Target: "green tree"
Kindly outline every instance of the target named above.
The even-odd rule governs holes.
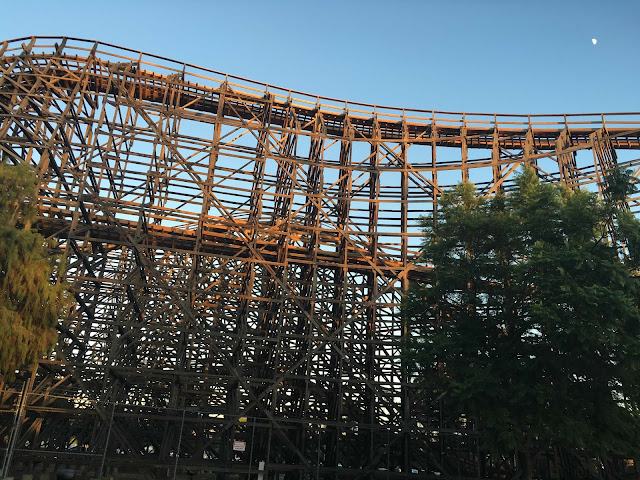
[[[11,376],[16,369],[33,362],[50,352],[56,339],[55,326],[70,304],[65,284],[51,281],[55,269],[59,267],[57,259],[49,254],[49,249],[42,236],[32,229],[31,224],[36,220],[36,175],[27,164],[12,166],[0,161],[0,374]]]
[[[555,444],[594,455],[637,455],[640,444],[640,290],[635,273],[640,263],[640,223],[623,208],[626,196],[635,191],[627,172],[613,172],[603,202],[590,192],[540,183],[532,169],[526,167],[518,177],[514,191],[488,199],[478,196],[472,184],[462,183],[443,196],[438,217],[424,219],[425,235],[422,260],[432,267],[429,283],[413,284],[406,297],[405,309],[413,328],[408,342],[417,380],[425,397],[445,398],[448,408],[479,423],[486,448],[498,454],[517,455],[519,478],[532,478],[535,456]]]

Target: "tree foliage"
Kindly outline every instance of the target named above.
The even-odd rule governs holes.
[[[598,455],[637,455],[640,437],[640,288],[635,274],[640,264],[640,223],[623,208],[626,197],[635,190],[628,173],[617,171],[609,178],[604,202],[588,191],[540,183],[532,169],[526,168],[518,175],[515,191],[489,199],[479,196],[471,183],[460,184],[443,196],[438,217],[424,219],[425,237],[422,260],[433,267],[429,283],[413,285],[406,297],[406,312],[413,326],[409,344],[416,375],[426,398],[445,397],[449,408],[476,421],[484,432],[485,447],[501,454],[520,454],[523,477],[530,478],[534,455],[556,444]]]
[[[26,164],[10,166],[0,161],[0,374],[12,375],[15,369],[34,361],[50,352],[56,338],[55,325],[70,303],[64,283],[51,283],[52,276],[57,266],[57,259],[49,255],[49,250],[42,236],[30,228],[36,217],[36,178],[32,169]]]

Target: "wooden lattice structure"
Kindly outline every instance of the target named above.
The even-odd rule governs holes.
[[[474,432],[458,424],[456,432],[440,423],[436,407],[415,404],[401,352],[406,326],[398,306],[409,281],[429,273],[414,263],[421,244],[419,217],[436,209],[438,196],[449,186],[468,178],[486,195],[511,188],[513,173],[524,163],[534,166],[543,180],[596,190],[604,172],[618,163],[639,171],[640,114],[532,115],[466,114],[380,107],[313,96],[110,45],[77,39],[34,37],[0,43],[0,150],[5,161],[33,164],[40,180],[39,231],[56,240],[68,263],[65,275],[77,303],[74,313],[59,325],[60,340],[51,358],[19,376],[14,384],[0,383],[0,447],[13,442],[12,466],[31,461],[80,463],[105,472],[112,467],[157,473],[210,472],[293,477],[424,477],[432,472],[474,474],[478,460]],[[233,451],[233,440],[246,442],[245,452]]]

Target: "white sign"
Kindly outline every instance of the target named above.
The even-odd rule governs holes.
[[[246,448],[246,442],[240,441],[234,441],[233,444],[233,451],[235,451],[244,452]]]

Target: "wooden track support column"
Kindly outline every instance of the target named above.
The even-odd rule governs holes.
[[[374,384],[376,380],[376,337],[377,309],[376,300],[378,296],[378,273],[372,269],[365,274],[366,288],[366,298],[369,303],[366,309],[366,338],[367,342],[365,359],[366,375],[367,381],[364,385],[365,415],[364,419],[370,426],[367,454],[367,464],[371,464],[376,454],[376,427],[378,422],[376,408],[377,404]],[[369,195],[368,230],[369,254],[372,259],[376,257],[378,249],[378,223],[379,205],[378,201],[380,189],[379,178],[380,131],[377,118],[375,116],[372,121],[372,139],[370,143],[369,168]]]
[[[401,177],[400,182],[400,231],[404,233],[401,238],[401,258],[403,271],[409,264],[409,216],[408,212],[409,198],[409,175],[408,150],[410,146],[406,121],[403,117],[403,135],[400,156]],[[401,467],[403,472],[408,472],[411,468],[411,442],[410,433],[412,425],[411,414],[411,393],[409,387],[410,380],[409,375],[409,367],[403,358],[401,364],[401,403],[402,421],[400,426],[402,439],[401,443],[402,451]],[[400,321],[402,334],[401,343],[401,349],[405,352],[410,330],[407,316],[402,312]],[[403,292],[407,292],[409,288],[409,277],[405,275],[401,279]]]

